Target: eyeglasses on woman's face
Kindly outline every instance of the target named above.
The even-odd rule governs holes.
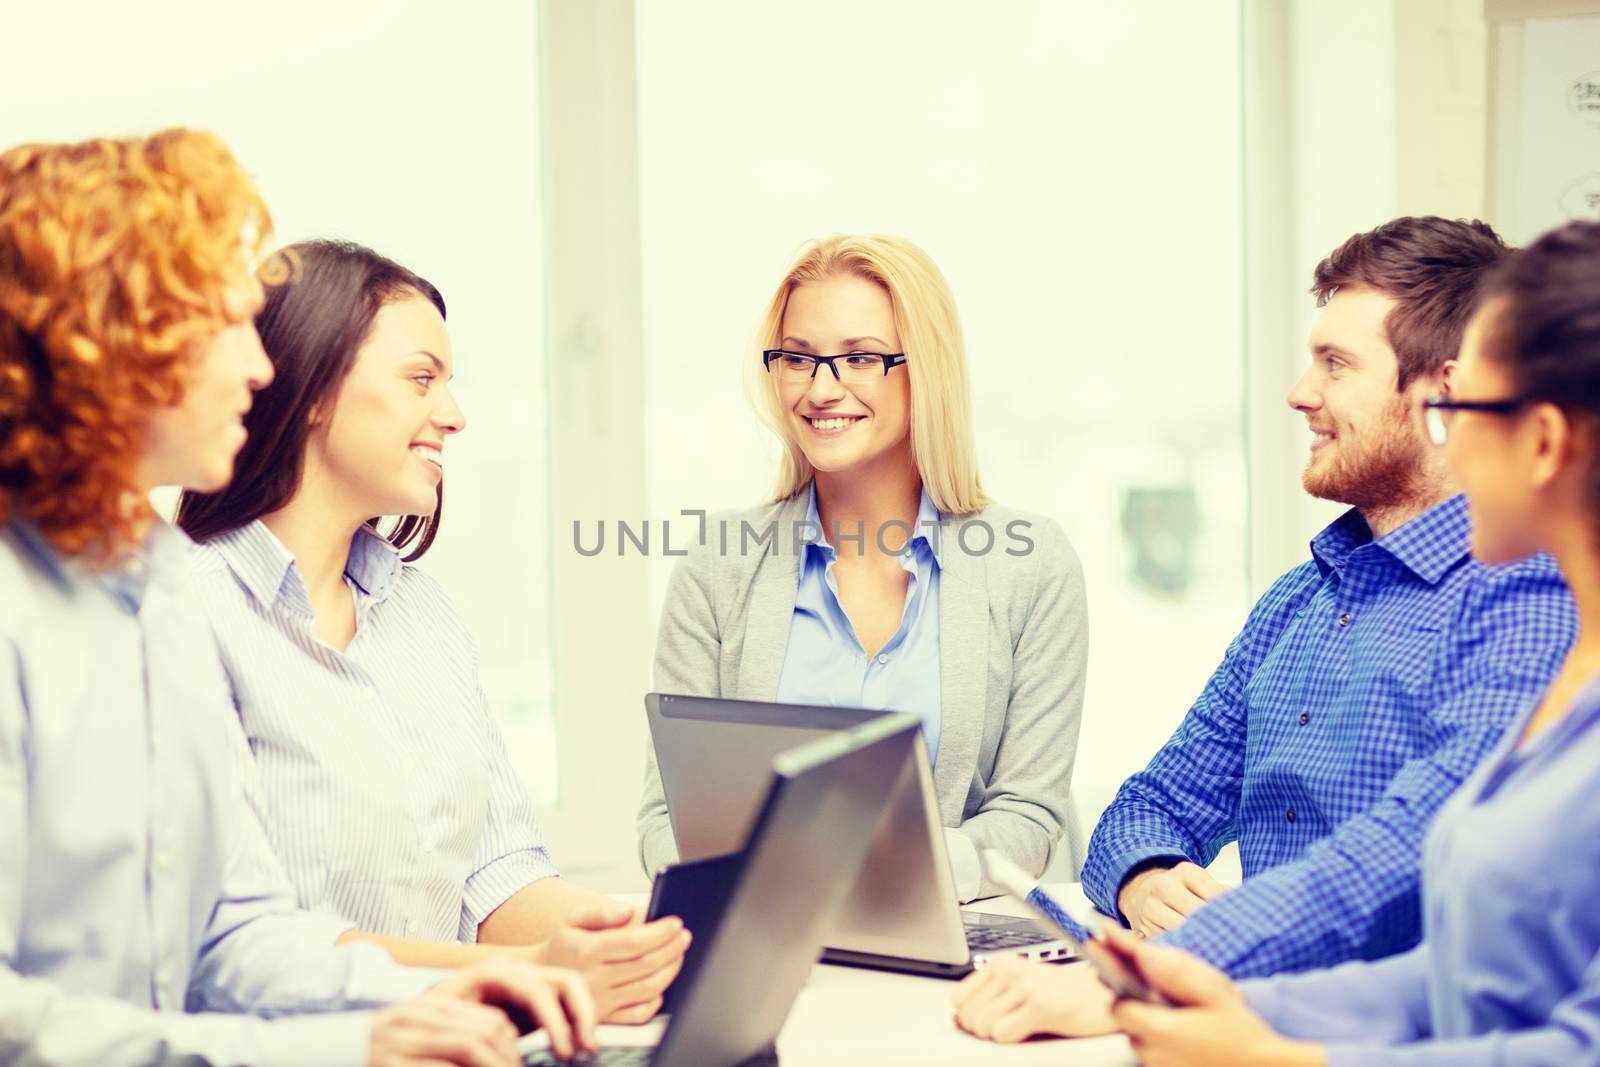
[[[1502,416],[1518,412],[1529,403],[1527,399],[1516,397],[1497,400],[1477,401],[1452,399],[1441,396],[1430,396],[1422,402],[1424,421],[1431,442],[1437,447],[1443,447],[1448,443],[1456,412],[1469,411]]]
[[[869,385],[883,380],[893,368],[906,362],[905,353],[890,354],[855,352],[831,356],[822,356],[779,349],[762,352],[763,363],[768,373],[776,375],[780,383],[791,384],[813,380],[821,366],[826,365],[839,383],[853,385]]]

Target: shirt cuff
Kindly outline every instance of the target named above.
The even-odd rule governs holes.
[[[329,1067],[366,1067],[371,1058],[372,1013],[368,1012],[344,1012],[286,1017],[263,1022],[251,1046],[248,1062],[254,1067],[301,1067],[313,1063]]]
[[[1107,865],[1112,875],[1102,887],[1106,895],[1106,900],[1092,900],[1102,911],[1127,926],[1127,921],[1120,911],[1119,898],[1124,885],[1140,866],[1156,860],[1170,861],[1169,867],[1188,860],[1187,856],[1180,850],[1176,850],[1170,845],[1162,844],[1127,849]]]
[[[944,828],[945,843],[959,903],[967,903],[977,898],[981,894],[982,868],[976,845],[957,829]]]
[[[559,874],[545,848],[533,848],[501,856],[468,877],[465,888],[458,937],[462,943],[475,943],[478,939],[478,929],[484,920],[511,897],[529,884]]]

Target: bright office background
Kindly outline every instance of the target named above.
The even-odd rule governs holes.
[[[1338,510],[1299,492],[1305,430],[1281,400],[1303,363],[1311,266],[1346,236],[1404,212],[1488,217],[1516,240],[1600,201],[1564,187],[1546,196],[1516,137],[1541,130],[1538,50],[1594,34],[1596,5],[1555,0],[1145,0],[1116,6],[1088,0],[810,0],[485,0],[449,7],[412,0],[288,0],[244,14],[194,0],[104,1],[7,11],[12,52],[0,74],[0,144],[138,133],[177,124],[215,129],[257,177],[284,241],[329,234],[367,243],[432,279],[446,295],[468,431],[450,443],[446,522],[426,565],[454,592],[484,648],[485,683],[566,872],[603,889],[638,887],[632,821],[646,741],[641,713],[657,617],[672,561],[659,554],[663,519],[757,502],[769,490],[776,454],[745,403],[739,381],[757,316],[800,242],[837,230],[902,233],[929,250],[954,287],[968,338],[983,478],[996,499],[1058,519],[1086,565],[1091,611],[1090,675],[1074,788],[1086,825],[1176,725],[1256,597]],[[618,519],[654,525],[653,558],[615,556]],[[607,553],[590,559],[574,550],[573,524],[608,527]]]

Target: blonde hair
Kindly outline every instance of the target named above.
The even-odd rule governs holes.
[[[952,292],[940,271],[923,250],[904,238],[881,235],[835,235],[806,243],[783,277],[764,315],[758,336],[758,351],[781,347],[782,323],[794,288],[844,274],[859,277],[882,286],[889,296],[909,376],[911,406],[910,429],[912,459],[932,502],[942,513],[969,514],[988,506],[978,475],[964,343]],[[746,359],[746,386],[760,418],[784,445],[773,499],[780,501],[793,497],[810,483],[814,471],[787,427],[786,412],[779,399],[776,378],[765,371],[758,358]]]

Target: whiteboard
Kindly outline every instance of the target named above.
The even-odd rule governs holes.
[[[1497,215],[1506,238],[1522,245],[1546,230],[1572,219],[1600,219],[1600,16],[1596,15],[1530,19],[1507,28],[1497,47],[1497,126],[1494,139]]]

